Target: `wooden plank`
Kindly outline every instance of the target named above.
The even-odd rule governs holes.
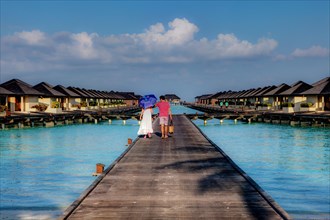
[[[202,219],[290,219],[289,215],[277,204],[250,178],[233,163],[227,155],[206,137],[202,133],[188,118],[182,115],[174,115],[175,133],[169,139],[161,139],[157,120],[154,124],[155,133],[151,139],[136,139],[128,151],[109,168],[104,175],[97,180],[63,215],[60,219]]]

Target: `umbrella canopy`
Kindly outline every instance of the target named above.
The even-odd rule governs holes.
[[[139,106],[145,109],[151,107],[152,107],[156,104],[157,100],[158,99],[154,96],[156,95],[151,94],[149,95],[145,95],[141,98],[139,100]]]

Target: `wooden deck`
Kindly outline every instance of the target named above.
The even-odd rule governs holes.
[[[174,115],[175,133],[169,139],[160,139],[158,120],[154,124],[155,133],[151,139],[136,139],[122,156],[113,164],[64,212],[60,219],[290,219],[289,215],[270,198],[255,182],[243,172],[213,143],[204,136],[196,126],[184,115]]]

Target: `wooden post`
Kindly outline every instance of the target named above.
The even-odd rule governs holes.
[[[104,166],[106,165],[99,163],[97,164],[96,165],[96,173],[99,174],[103,173],[104,169]]]
[[[132,139],[130,138],[128,138],[128,145],[132,144]]]

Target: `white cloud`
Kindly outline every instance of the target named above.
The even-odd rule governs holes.
[[[329,56],[329,49],[320,47],[321,46],[313,46],[307,49],[299,49],[299,48],[294,50],[294,51],[291,55],[294,57],[325,57]]]
[[[20,39],[26,42],[27,44],[32,45],[43,45],[45,43],[46,39],[46,37],[44,33],[39,30],[33,30],[29,32],[28,31],[18,32],[20,33],[15,33],[15,37],[16,36]]]
[[[89,34],[85,32],[81,32],[83,33],[74,34],[70,35],[73,40],[72,44],[68,46],[68,48],[74,57],[74,55],[78,55],[83,59],[93,59],[97,57],[98,57],[98,52],[95,50],[93,40],[99,36],[95,33]]]
[[[255,43],[240,39],[233,34],[219,34],[216,39],[196,39],[195,34],[200,30],[197,26],[184,18],[177,18],[168,23],[167,29],[162,23],[156,23],[141,33],[104,36],[100,36],[96,33],[85,33],[87,32],[75,33],[61,32],[50,35],[46,34],[39,30],[25,31],[9,36],[1,38],[1,46],[2,54],[1,61],[6,66],[6,70],[14,72],[21,72],[28,69],[32,72],[35,65],[35,71],[40,71],[40,69],[57,67],[69,69],[76,68],[83,68],[88,65],[93,65],[105,69],[115,65],[116,66],[123,64],[142,64],[140,65],[163,63],[185,63],[204,62],[225,59],[247,59],[265,56],[269,56],[279,44],[273,39],[262,38]]]
[[[260,39],[257,44],[253,44],[245,40],[240,40],[233,34],[219,34],[217,39],[215,42],[216,47],[215,47],[218,52],[220,57],[247,57],[261,55],[266,55],[273,51],[277,46],[278,44],[275,40],[271,39]]]
[[[190,41],[193,41],[194,35],[198,30],[197,26],[191,23],[186,19],[180,19],[176,18],[171,22],[167,25],[171,28],[166,32],[164,25],[160,23],[151,26],[145,33],[139,34],[135,37],[142,39],[140,40],[146,44],[146,45],[155,47],[160,46],[170,46],[168,47],[174,46],[183,45]]]

